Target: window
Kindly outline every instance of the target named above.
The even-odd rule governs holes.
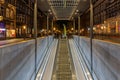
[[[9,18],[9,8],[6,8],[6,17]]]

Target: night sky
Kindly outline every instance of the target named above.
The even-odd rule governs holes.
[[[63,24],[67,25],[66,26],[66,29],[70,28],[69,27],[69,23],[72,21],[64,20],[59,20],[57,21],[56,22],[57,26],[58,24],[58,29],[61,30],[63,30],[64,29]]]

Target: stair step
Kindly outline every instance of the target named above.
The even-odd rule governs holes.
[[[58,49],[59,53],[58,51],[57,59],[55,60],[57,60],[56,65],[56,80],[72,80],[72,74],[71,69],[70,58],[67,46],[67,44],[66,40],[60,40],[59,51]]]

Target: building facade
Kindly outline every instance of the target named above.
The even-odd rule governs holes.
[[[17,0],[16,3],[16,12],[17,10],[16,15],[17,13],[16,18],[16,33],[17,37],[23,37],[23,36],[28,34],[32,34],[33,24],[33,18],[34,14],[33,16],[34,12],[33,14],[34,3],[30,0]]]
[[[15,4],[16,6],[16,1],[14,0],[2,0],[5,2],[2,4],[0,4],[0,8],[1,12],[0,10],[0,15],[2,18],[0,21],[0,38],[2,39],[6,39],[4,38],[9,37],[13,38],[11,37],[16,37],[15,31],[16,25],[16,9]]]
[[[34,16],[34,2],[31,0],[0,0],[4,2],[1,3],[0,1],[0,39],[13,38],[20,37],[18,38],[25,36],[29,36],[30,34],[33,35],[34,33],[34,24],[33,26],[34,20],[33,22]],[[46,21],[46,17],[39,9],[38,12],[38,32],[39,32],[41,28],[45,26],[43,23],[45,19]]]
[[[119,34],[120,32],[120,0],[93,0],[94,10],[94,25],[95,25],[94,29],[95,29],[97,33],[101,33],[114,34]]]
[[[111,34],[115,35],[114,34],[116,35],[120,35],[120,0],[93,0],[93,11],[94,25],[93,30],[95,34],[106,34],[110,35],[108,34],[113,35]],[[83,33],[88,34],[90,33],[90,9],[88,9],[81,17],[81,30],[84,29]]]

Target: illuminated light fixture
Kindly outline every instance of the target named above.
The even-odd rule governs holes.
[[[49,13],[52,15],[52,12]]]
[[[1,28],[0,29],[1,31],[5,31],[7,29]]]
[[[76,10],[76,12],[79,12],[79,10]]]
[[[106,26],[104,26],[104,29],[106,29]]]
[[[101,29],[103,30],[104,28],[102,25]]]
[[[48,11],[51,12],[50,8]]]
[[[56,30],[55,26],[53,29],[54,30]]]
[[[93,26],[93,30],[96,30],[95,26],[94,28]]]
[[[0,16],[0,21],[4,20],[3,19],[3,16]]]
[[[24,31],[26,28],[25,24],[23,27]]]
[[[91,28],[88,28],[88,32],[90,29]]]
[[[75,11],[75,16],[77,14]]]
[[[72,32],[74,29],[75,28],[71,28]]]

